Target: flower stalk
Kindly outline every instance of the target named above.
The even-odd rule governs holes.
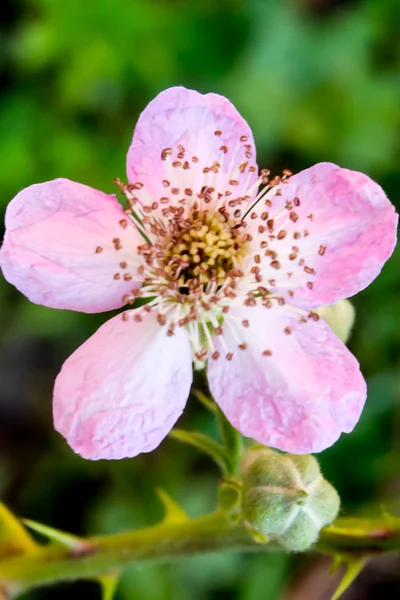
[[[104,573],[118,571],[129,565],[148,562],[161,562],[192,555],[224,551],[280,551],[276,543],[260,544],[251,537],[243,523],[233,523],[225,512],[219,511],[209,515],[194,519],[171,523],[165,521],[156,526],[128,532],[88,538],[85,552],[75,552],[69,548],[53,545],[45,546],[21,555],[0,560],[0,595],[9,600],[32,588],[65,581],[101,577]],[[386,551],[400,550],[400,520],[388,518],[370,520],[345,518],[337,520],[334,524],[323,529],[313,551],[334,555],[370,555]]]

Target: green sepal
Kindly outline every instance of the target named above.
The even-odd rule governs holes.
[[[102,595],[101,596],[102,600],[113,600],[119,582],[120,576],[120,572],[104,575],[98,578],[101,587],[101,591]]]
[[[335,555],[332,570],[336,571],[342,564],[346,564],[346,569],[344,574],[338,587],[330,600],[338,600],[349,587],[359,574],[364,567],[368,559],[364,556],[355,557]]]
[[[162,523],[178,523],[190,520],[185,512],[167,492],[161,488],[157,488],[156,492],[163,505],[165,512],[164,517]]]
[[[228,517],[232,523],[238,523],[242,517],[242,485],[240,481],[235,479],[224,479],[220,484],[218,491],[218,503],[219,507]]]
[[[25,519],[23,523],[32,530],[49,540],[55,545],[70,549],[72,551],[77,554],[81,554],[90,551],[92,547],[87,541],[74,535],[51,527],[34,521]]]
[[[0,503],[0,557],[22,553],[34,552],[37,548],[37,545],[28,533],[25,528],[17,518],[8,510],[4,504]]]
[[[218,465],[221,469],[224,475],[229,475],[231,468],[231,463],[223,447],[218,443],[207,435],[197,432],[189,432],[179,429],[172,429],[169,435],[177,440],[192,446],[209,455]]]
[[[246,524],[246,528],[249,534],[254,541],[259,544],[263,545],[267,544],[270,540],[271,539],[267,536],[258,531],[253,528],[247,523]]]

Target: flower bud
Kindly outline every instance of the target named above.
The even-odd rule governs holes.
[[[287,550],[299,552],[307,550],[318,538],[320,529],[334,520],[339,512],[340,499],[335,489],[322,477],[317,460],[312,455],[302,455],[282,454],[267,448],[255,447],[247,452],[241,464],[241,472],[243,479],[243,513],[247,526],[259,536],[266,536],[275,540]]]
[[[344,299],[334,304],[322,307],[316,310],[320,317],[325,320],[335,334],[345,343],[346,343],[349,338],[355,319],[355,309],[348,299]]]

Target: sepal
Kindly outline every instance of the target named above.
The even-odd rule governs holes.
[[[242,518],[242,486],[240,481],[236,479],[226,479],[221,481],[218,491],[218,503],[219,507],[228,517],[232,524],[238,523]]]
[[[321,318],[325,320],[332,330],[343,343],[347,342],[350,336],[355,320],[355,309],[349,300],[343,299],[336,303],[318,308],[316,311]]]
[[[322,477],[317,460],[312,455],[300,455],[282,454],[267,448],[256,446],[246,453],[240,466],[243,479],[243,513],[245,522],[253,536],[255,531],[274,540],[288,551],[301,552],[310,548],[318,539],[320,530],[336,518],[340,505],[340,500],[336,490]]]

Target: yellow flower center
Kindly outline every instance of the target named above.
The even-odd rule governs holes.
[[[171,228],[165,239],[162,262],[167,275],[178,282],[181,287],[202,286],[210,282],[215,282],[218,287],[222,286],[228,276],[235,276],[249,250],[248,236],[244,231],[242,223],[238,222],[223,211],[212,212],[193,209],[191,214],[186,218],[172,223]]]

